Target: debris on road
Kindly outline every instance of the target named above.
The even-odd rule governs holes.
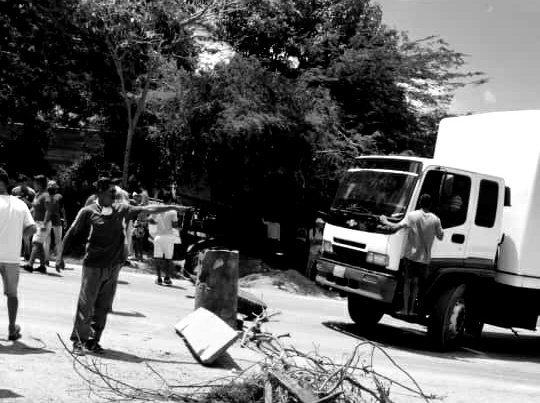
[[[254,273],[240,278],[239,283],[240,287],[248,288],[252,287],[269,286],[294,294],[301,295],[328,297],[334,298],[340,295],[336,292],[328,290],[321,287],[295,270],[288,270],[284,271],[278,270],[272,270],[262,273]]]
[[[180,379],[168,380],[145,361],[146,366],[157,381],[155,389],[141,389],[117,379],[94,357],[77,357],[66,349],[73,359],[75,371],[88,383],[91,391],[106,391],[115,396],[130,400],[167,401],[202,403],[218,402],[225,403],[274,403],[281,402],[320,403],[324,402],[347,403],[363,403],[368,402],[387,403],[409,401],[413,398],[428,402],[439,397],[426,394],[412,376],[403,368],[379,345],[366,340],[360,343],[340,362],[322,355],[318,351],[304,352],[285,342],[289,334],[276,335],[264,330],[264,325],[280,312],[270,313],[265,312],[244,328],[240,345],[258,353],[262,359],[231,375],[195,384],[182,384]],[[203,338],[212,339],[219,331],[209,330],[208,321],[201,316],[198,325],[206,331],[191,333],[195,343],[200,342],[199,349],[204,343]],[[375,358],[385,358],[400,375],[388,376],[375,368]],[[143,373],[140,378],[148,379],[148,373]],[[186,327],[180,326],[185,335]],[[222,326],[228,326],[221,321]]]
[[[175,328],[177,333],[182,336],[190,348],[193,354],[205,365],[212,363],[232,345],[238,338],[240,334],[231,328],[229,325],[216,315],[204,308],[198,308],[181,321],[176,324]]]

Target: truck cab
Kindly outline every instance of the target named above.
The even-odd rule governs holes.
[[[326,216],[321,255],[316,264],[317,272],[316,280],[319,284],[337,289],[347,294],[349,314],[355,323],[364,327],[377,323],[385,313],[409,321],[428,325],[428,336],[440,347],[449,347],[457,342],[465,332],[480,333],[483,323],[482,296],[493,293],[499,247],[503,238],[501,230],[505,200],[505,184],[502,178],[440,165],[435,160],[401,156],[391,157],[370,156],[357,158],[355,166],[348,170],[340,185],[333,203]],[[419,196],[428,193],[432,199],[432,211],[440,218],[444,233],[443,240],[435,239],[432,250],[432,257],[427,276],[420,282],[420,292],[413,315],[398,314],[402,306],[404,277],[403,272],[403,252],[407,237],[407,230],[392,231],[380,223],[379,216],[384,215],[392,222],[400,222],[407,213],[417,209]]]

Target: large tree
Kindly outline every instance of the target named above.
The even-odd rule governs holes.
[[[439,37],[431,37],[413,41],[405,33],[390,29],[383,24],[381,8],[369,0],[245,0],[246,7],[230,15],[223,25],[224,38],[241,54],[255,56],[269,68],[277,70],[290,77],[299,77],[311,84],[328,88],[341,109],[341,129],[353,140],[364,136],[366,141],[358,143],[360,152],[399,152],[408,148],[417,153],[430,153],[423,145],[432,141],[434,128],[425,126],[425,116],[431,114],[439,115],[446,110],[456,89],[469,83],[479,83],[484,79],[481,73],[464,71],[465,55],[452,49]],[[366,150],[366,144],[372,147]]]
[[[150,1],[144,0],[82,0],[78,19],[88,32],[88,37],[93,44],[95,52],[106,59],[100,63],[110,66],[116,77],[116,88],[110,88],[102,95],[109,94],[111,101],[118,99],[122,100],[126,127],[126,137],[123,161],[123,180],[125,185],[128,179],[131,153],[134,136],[141,117],[146,109],[148,96],[151,91],[162,91],[167,88],[167,80],[176,74],[177,69],[193,69],[196,52],[192,29],[199,26],[206,26],[218,17],[235,7],[235,2],[228,0],[179,1],[171,0]]]
[[[463,71],[465,55],[453,50],[441,39],[434,37],[413,41],[404,33],[385,27],[379,6],[367,0],[243,0],[243,7],[223,18],[220,34],[238,53],[231,63],[194,78],[189,91],[180,92],[171,104],[163,132],[169,145],[174,144],[184,174],[205,172],[215,199],[233,204],[246,199],[256,206],[268,205],[276,214],[283,210],[310,211],[328,202],[340,174],[356,155],[374,153],[411,153],[428,156],[432,150],[438,121],[445,115],[453,92],[461,86],[482,81],[481,73]]]
[[[78,4],[77,0],[52,1],[12,0],[0,2],[0,128],[3,135],[0,139],[0,160],[8,165],[12,171],[32,172],[45,171],[46,164],[43,158],[52,126],[56,123],[77,124],[88,109],[88,93],[86,89],[86,74],[80,67],[84,64],[80,56],[84,54],[84,45],[80,40],[80,30],[73,18]]]

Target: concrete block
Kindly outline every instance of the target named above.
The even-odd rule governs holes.
[[[216,315],[204,308],[197,309],[175,325],[176,332],[183,337],[195,356],[204,364],[210,364],[214,361],[232,345],[241,334],[230,327],[230,326]]]

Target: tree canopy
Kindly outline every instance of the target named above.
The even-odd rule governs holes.
[[[298,212],[312,212],[328,203],[340,175],[356,156],[374,153],[405,153],[427,156],[431,154],[439,120],[446,115],[454,91],[464,85],[481,83],[485,77],[480,73],[463,71],[466,56],[451,49],[446,42],[436,36],[412,41],[407,34],[385,27],[379,6],[368,0],[244,0],[243,6],[223,19],[219,36],[238,52],[231,62],[189,78],[189,91],[181,92],[169,105],[162,131],[168,140],[177,143],[176,160],[185,179],[191,175],[206,174],[215,198],[233,204],[250,202],[250,206],[265,214],[298,216]]]
[[[435,36],[412,41],[407,34],[385,26],[380,7],[370,0],[208,0],[180,2],[173,0],[16,0],[0,2],[0,123],[23,122],[25,127],[21,151],[33,135],[41,151],[46,145],[46,134],[54,121],[76,126],[99,122],[107,131],[104,161],[120,164],[145,178],[175,180],[180,184],[206,182],[215,200],[241,210],[248,206],[254,214],[278,216],[294,221],[327,204],[342,172],[356,156],[373,153],[431,155],[439,120],[448,114],[448,108],[456,88],[485,81],[482,73],[466,71],[465,55],[452,49],[443,39]],[[231,46],[236,56],[208,71],[196,67],[200,50],[192,26]],[[0,148],[4,157],[15,143]],[[132,143],[135,158],[130,158]]]

